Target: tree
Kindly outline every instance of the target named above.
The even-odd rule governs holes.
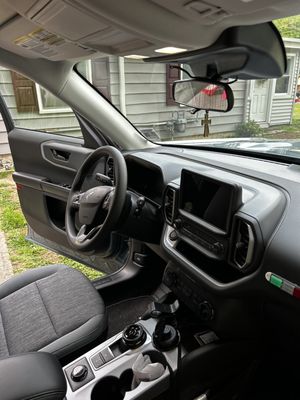
[[[277,20],[274,21],[274,23],[278,29],[282,37],[296,38],[300,38],[300,15],[296,16],[294,16]]]

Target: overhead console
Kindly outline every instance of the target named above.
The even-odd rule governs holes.
[[[279,189],[258,181],[213,168],[206,168],[205,170],[183,169],[181,173],[181,178],[170,183],[165,192],[163,207],[166,224],[163,239],[163,246],[171,256],[174,262],[187,270],[195,278],[201,278],[210,283],[220,287],[232,284],[258,268],[266,245],[280,219],[283,214],[285,203],[285,196]],[[169,278],[168,285],[172,286],[170,273]]]

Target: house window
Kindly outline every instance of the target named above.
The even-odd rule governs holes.
[[[184,64],[166,64],[166,102],[167,106],[174,105],[178,106],[178,102],[177,104],[173,99],[173,85],[174,81],[179,80],[186,79],[190,79],[190,76],[185,72],[181,70],[175,68],[171,68],[171,65],[176,65],[186,70],[191,74],[192,74],[191,68],[188,65]]]
[[[72,112],[71,108],[67,106],[64,102],[42,87],[36,83],[36,89],[38,104],[38,109],[41,114],[46,113],[59,113]],[[80,62],[77,66],[78,71],[89,80],[91,79],[91,68],[90,61],[86,61],[84,62]]]
[[[13,110],[14,125],[18,128],[41,131],[74,137],[82,137],[82,133],[77,119],[73,111],[65,104],[33,81],[11,70],[11,81],[14,93],[14,102],[10,98],[9,108]],[[41,104],[46,108],[51,109],[44,114],[39,111]],[[67,114],[61,114],[62,110],[67,111]],[[7,94],[4,94],[4,100],[6,100]],[[38,95],[40,98],[38,102]],[[60,110],[56,112],[54,110]]]
[[[191,79],[191,76],[194,76],[194,74],[191,68],[188,64],[180,64],[180,67],[184,70],[180,70],[180,76],[179,78],[180,80]]]
[[[166,105],[170,106],[178,104],[173,100],[173,96],[172,91],[174,81],[180,79],[180,70],[175,68],[171,68],[171,65],[171,64],[166,64]],[[172,64],[172,65],[176,65],[179,66],[179,64]]]
[[[282,95],[282,94],[289,95],[291,94],[293,70],[294,57],[288,57],[287,62],[287,67],[286,71],[282,77],[276,80],[275,90],[275,94]]]
[[[42,87],[40,85],[36,84],[36,89],[38,104],[38,108],[40,113],[52,113],[67,112],[71,112],[71,108],[67,106],[64,102]]]

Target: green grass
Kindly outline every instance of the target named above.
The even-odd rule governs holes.
[[[3,170],[0,174],[0,230],[4,231],[6,238],[9,253],[13,268],[13,273],[19,273],[29,269],[38,267],[43,265],[60,263],[65,264],[82,272],[90,279],[94,279],[99,278],[102,274],[96,270],[74,261],[66,257],[61,256],[42,247],[30,242],[25,239],[27,228],[26,222],[21,210],[15,188],[11,178],[11,172]]]
[[[273,127],[267,129],[265,134],[264,137],[272,139],[279,139],[283,140],[296,139],[300,139],[300,103],[295,103],[294,108],[292,124],[288,125],[273,126]]]
[[[294,122],[298,120],[300,120],[300,103],[296,103],[294,106],[293,121]]]
[[[0,171],[0,179],[3,179],[7,177],[11,177],[12,171],[6,170],[2,170],[4,171]],[[3,185],[4,185],[4,183],[0,181],[0,186]]]

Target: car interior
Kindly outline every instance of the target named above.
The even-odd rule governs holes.
[[[0,95],[0,111],[6,127],[14,168],[13,178],[22,210],[28,225],[28,240],[104,272],[101,278],[91,282],[79,271],[64,265],[45,265],[16,275],[0,285],[0,400],[43,399],[64,400],[163,400],[274,400],[299,398],[298,365],[300,325],[299,207],[300,189],[299,160],[292,155],[251,152],[244,149],[224,148],[185,141],[151,141],[104,94],[79,72],[78,63],[104,55],[137,58],[146,65],[170,65],[185,76],[172,82],[173,101],[196,112],[203,110],[227,113],[238,102],[231,87],[233,80],[279,79],[287,70],[287,54],[280,34],[272,20],[300,14],[300,2],[295,0],[204,0],[130,0],[122,2],[115,0],[0,0],[0,65],[32,80],[66,103],[73,111],[78,121],[82,136],[76,137],[17,126],[4,99]],[[20,85],[20,95],[26,95],[28,87]]]

